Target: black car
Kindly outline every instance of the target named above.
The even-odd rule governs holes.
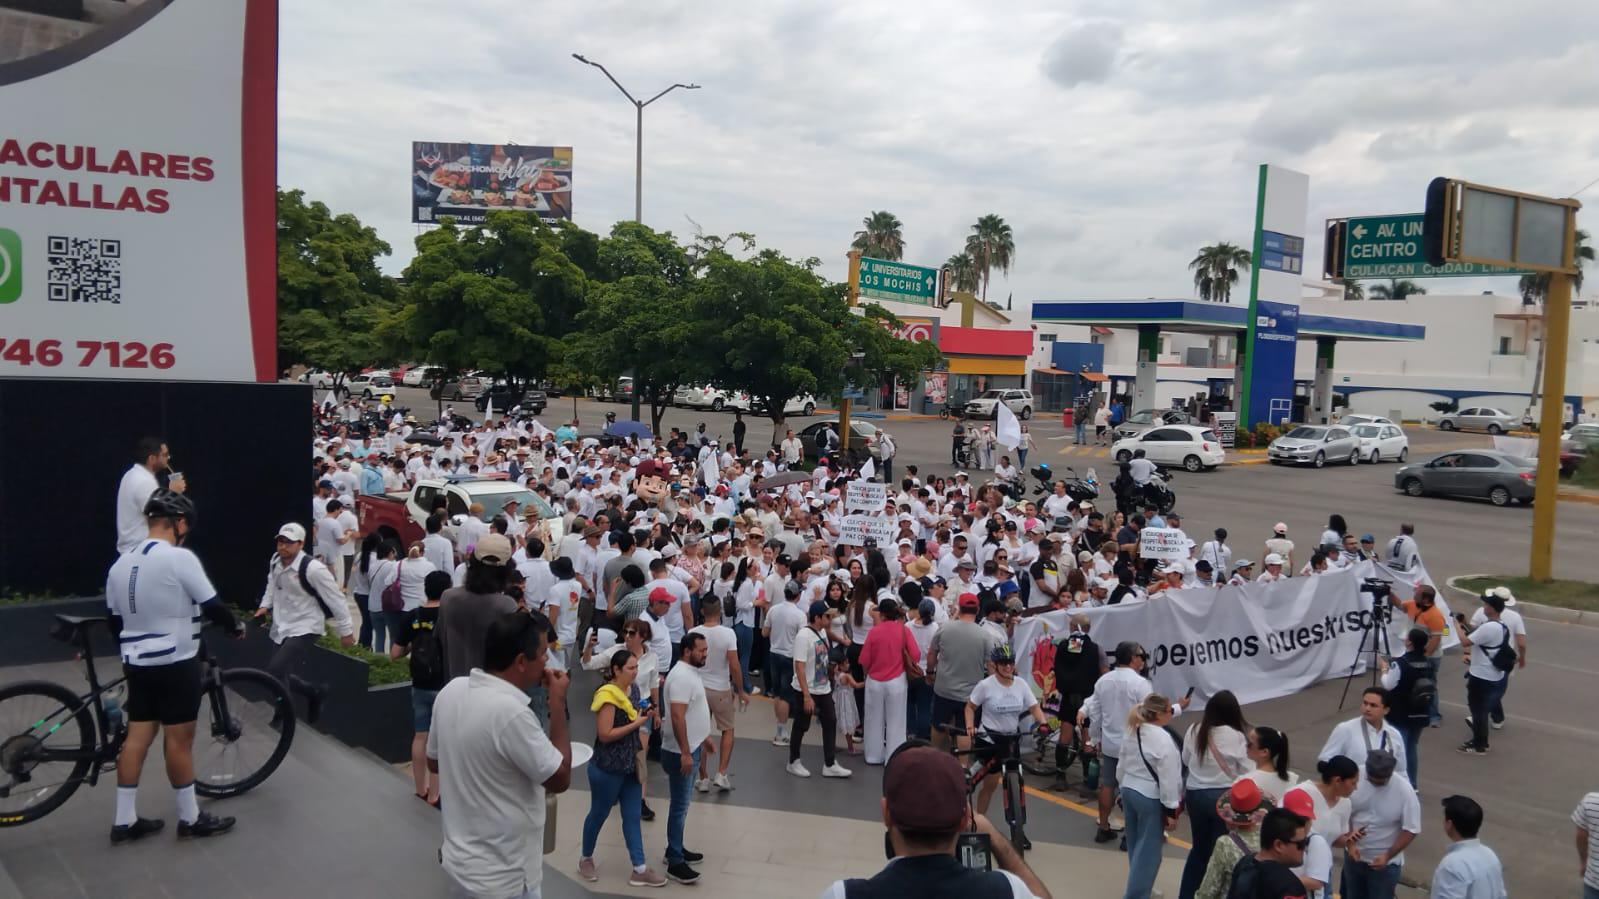
[[[485,412],[491,401],[497,413],[507,413],[516,406],[520,406],[522,411],[541,415],[546,408],[548,400],[545,391],[533,388],[514,389],[505,384],[495,384],[480,394],[473,401],[478,412]]]
[[[859,468],[871,455],[867,442],[875,438],[877,431],[875,426],[857,419],[852,419],[850,429],[853,433],[850,449],[850,467]],[[802,445],[803,456],[808,460],[815,461],[818,457],[819,435],[823,429],[830,430],[835,436],[838,432],[838,420],[834,418],[814,423],[801,430],[798,435]]]

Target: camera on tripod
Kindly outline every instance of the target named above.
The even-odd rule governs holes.
[[[1392,593],[1392,583],[1382,579],[1368,578],[1362,580],[1359,592],[1370,595],[1373,606],[1372,610],[1375,621],[1380,625],[1385,625],[1391,620],[1392,608],[1390,597]]]

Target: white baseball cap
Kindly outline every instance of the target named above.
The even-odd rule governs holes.
[[[1275,565],[1282,565],[1285,561],[1281,555],[1276,553],[1269,553],[1264,559],[1263,564],[1268,566]]]
[[[291,522],[283,525],[278,531],[276,536],[293,542],[302,542],[305,538],[305,532],[304,527],[297,523]]]

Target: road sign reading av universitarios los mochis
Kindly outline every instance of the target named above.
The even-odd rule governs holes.
[[[1347,280],[1371,278],[1407,278],[1484,276],[1521,274],[1521,270],[1500,266],[1491,266],[1468,263],[1452,263],[1441,266],[1432,266],[1425,263],[1422,242],[1423,214],[1401,214],[1348,219],[1345,241],[1343,277]]]
[[[937,274],[936,269],[865,257],[861,257],[859,289],[862,296],[895,301],[930,305],[934,301],[937,285]]]

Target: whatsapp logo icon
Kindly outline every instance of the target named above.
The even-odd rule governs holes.
[[[12,303],[20,298],[22,290],[22,248],[20,236],[15,232],[8,229],[0,228],[0,304]]]

